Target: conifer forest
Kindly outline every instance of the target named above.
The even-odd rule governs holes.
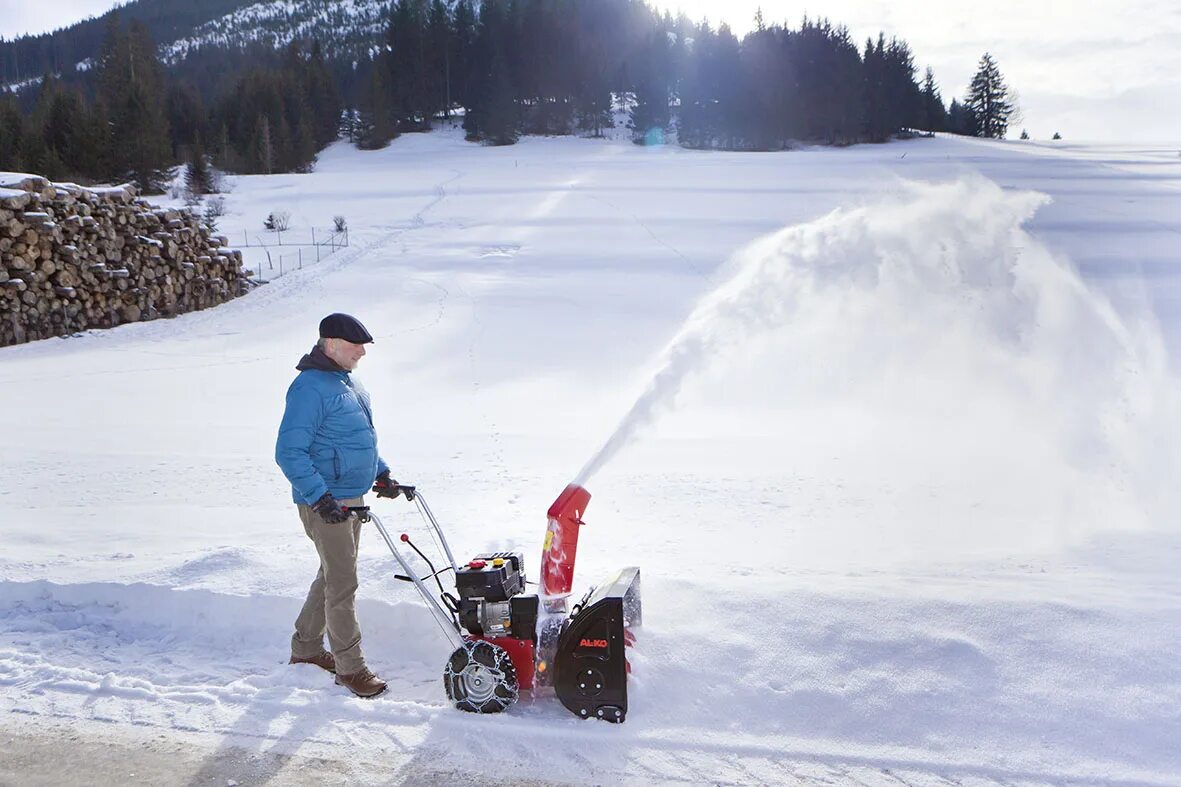
[[[256,16],[246,0],[142,0],[54,33],[0,43],[0,168],[84,183],[130,181],[149,193],[160,191],[176,164],[241,173],[307,172],[321,149],[343,136],[364,149],[381,148],[401,134],[429,131],[438,122],[460,123],[472,143],[510,145],[522,135],[601,135],[623,117],[635,143],[746,151],[782,150],[797,144],[843,145],[886,141],[895,135],[939,131],[1003,138],[1015,107],[996,61],[984,54],[968,94],[946,103],[931,68],[920,71],[908,42],[882,34],[859,43],[839,22],[809,17],[793,24],[755,19],[752,31],[739,38],[727,27],[658,12],[639,0],[401,0],[345,15],[330,0],[302,0],[298,18]]]

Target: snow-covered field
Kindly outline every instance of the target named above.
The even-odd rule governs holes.
[[[290,763],[327,762],[342,782],[474,783],[487,772],[499,783],[1181,784],[1181,530],[1177,491],[1181,338],[1181,160],[1176,149],[934,140],[769,154],[707,153],[606,141],[528,138],[512,148],[484,149],[441,132],[404,137],[382,152],[329,148],[314,174],[234,178],[222,229],[235,240],[257,236],[269,211],[290,210],[293,235],[347,217],[352,246],[215,310],[0,350],[0,738],[67,724],[82,741],[179,741],[175,783],[201,784],[254,756],[292,755],[266,777],[277,783],[326,780]],[[538,555],[548,503],[584,468],[591,493],[575,585],[585,587],[618,565],[642,566],[645,612],[624,726],[579,721],[546,697],[497,717],[466,716],[446,706],[440,676],[448,646],[374,534],[364,536],[359,610],[369,664],[392,685],[377,701],[353,699],[312,666],[287,666],[289,630],[317,564],[271,455],[285,391],[322,315],[335,310],[357,314],[377,338],[357,372],[372,393],[383,451],[399,480],[419,484],[461,555],[512,545]],[[409,505],[377,504],[396,528],[417,527]],[[37,770],[0,754],[0,775],[36,780]]]

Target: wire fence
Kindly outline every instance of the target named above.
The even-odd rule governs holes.
[[[61,297],[57,307],[47,311],[21,311],[13,297],[0,297],[0,320],[11,323],[11,331],[0,331],[0,347],[53,336],[70,336],[87,329],[113,327],[127,322],[187,312],[219,301],[193,306],[192,302],[203,297],[203,285],[188,281],[174,305],[162,314],[144,294],[121,306],[112,301],[107,305],[105,315],[90,314],[88,318],[79,317],[80,307],[72,298]],[[349,232],[347,228],[338,230],[306,229],[274,231],[274,243],[256,234],[253,243],[248,232],[243,232],[244,244],[238,248],[261,249],[266,258],[258,254],[251,265],[252,277],[238,280],[247,287],[256,287],[320,261],[349,246]],[[129,304],[140,309],[143,317],[126,318],[121,307]],[[4,283],[15,288],[16,278]]]
[[[243,231],[244,243],[237,248],[262,248],[266,258],[264,264],[260,258],[254,281],[265,283],[308,265],[317,263],[341,249],[349,247],[349,232],[347,228],[340,230],[320,230],[310,228],[291,230],[275,230],[270,233],[274,235],[274,242],[267,242],[268,238],[256,234],[252,243],[248,231]]]

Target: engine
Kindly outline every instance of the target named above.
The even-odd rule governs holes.
[[[533,684],[537,621],[539,605],[537,595],[524,595],[526,584],[522,554],[518,552],[500,552],[478,556],[456,571],[457,613],[461,624],[471,637],[493,643],[507,651],[515,668],[521,689],[531,689]]]

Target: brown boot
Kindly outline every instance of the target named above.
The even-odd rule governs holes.
[[[337,674],[335,680],[336,684],[346,687],[356,695],[363,698],[369,698],[377,696],[386,690],[387,684],[376,676],[366,667],[362,667],[360,671],[351,675]]]
[[[312,664],[318,666],[327,671],[334,674],[336,673],[336,668],[333,654],[327,651],[322,651],[318,654],[309,658],[298,658],[293,655],[288,663],[293,664]]]

